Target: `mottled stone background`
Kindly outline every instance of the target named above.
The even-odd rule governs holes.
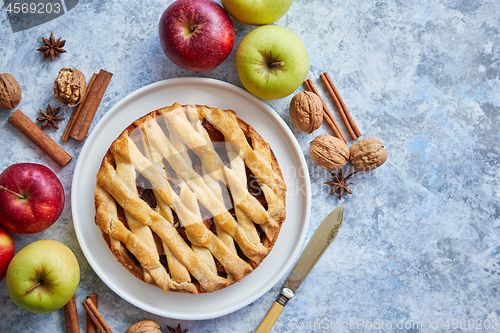
[[[295,131],[288,115],[290,97],[268,102],[292,129],[300,144],[310,168],[313,206],[306,242],[326,214],[339,205],[346,205],[346,218],[337,238],[282,313],[273,332],[426,332],[477,331],[459,326],[490,322],[490,331],[500,331],[499,285],[500,281],[499,208],[500,78],[500,2],[492,0],[451,0],[367,1],[296,0],[287,14],[276,23],[292,30],[302,38],[310,54],[310,76],[331,108],[335,110],[319,79],[319,73],[329,72],[364,136],[374,136],[383,141],[389,153],[388,161],[380,169],[352,177],[354,195],[341,199],[327,194],[329,174],[312,163],[308,155],[309,142],[317,135],[330,132],[326,125],[310,135]],[[13,34],[4,8],[0,8],[0,73],[10,72],[22,86],[23,96],[19,108],[32,119],[48,104],[62,107],[62,129],[66,126],[72,111],[55,100],[52,93],[52,83],[61,67],[76,67],[88,75],[102,68],[114,73],[93,125],[116,103],[131,92],[153,82],[174,77],[210,77],[241,86],[234,65],[236,46],[253,27],[235,22],[237,41],[229,58],[214,70],[202,73],[186,71],[172,64],[161,51],[157,33],[159,16],[171,1],[147,0],[82,0],[68,13],[45,24]],[[118,297],[94,273],[80,249],[72,224],[70,199],[71,179],[82,144],[74,140],[61,142],[62,131],[48,130],[48,134],[74,157],[74,161],[61,169],[6,121],[12,111],[1,111],[0,116],[1,170],[15,162],[39,162],[53,169],[65,185],[67,204],[60,220],[44,232],[34,235],[14,235],[17,250],[38,239],[49,238],[64,242],[75,252],[81,265],[82,279],[76,297],[80,302],[89,294],[98,292],[101,308],[114,332],[123,332],[136,321],[148,318],[158,321],[167,332],[166,325],[175,326],[179,322],[191,332],[253,332],[276,298],[285,279],[252,304],[224,317],[200,321],[182,321],[150,315]],[[65,330],[63,311],[38,316],[21,310],[10,301],[3,280],[0,284],[0,332],[61,332]],[[66,53],[52,63],[36,50],[50,33],[67,40]],[[79,307],[80,324],[84,332],[84,310]],[[454,318],[459,328],[453,331]]]

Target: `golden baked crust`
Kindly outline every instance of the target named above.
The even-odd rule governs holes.
[[[177,291],[193,293],[210,292],[224,288],[240,280],[255,269],[273,248],[285,217],[286,186],[278,163],[270,147],[252,127],[237,117],[235,111],[217,109],[199,105],[181,105],[177,104],[154,111],[140,118],[123,131],[111,145],[102,162],[98,173],[95,194],[96,215],[95,222],[102,232],[103,237],[116,259],[135,276],[166,291]]]

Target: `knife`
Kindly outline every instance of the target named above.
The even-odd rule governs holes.
[[[256,333],[266,333],[270,331],[287,303],[294,295],[298,288],[307,276],[317,262],[337,235],[340,227],[342,224],[345,207],[343,206],[331,212],[323,221],[317,229],[293,268],[290,273],[279,296],[255,332]]]

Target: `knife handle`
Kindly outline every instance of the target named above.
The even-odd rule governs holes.
[[[285,307],[277,302],[274,302],[273,306],[270,309],[255,332],[256,333],[267,333],[271,330],[281,313],[284,308]]]

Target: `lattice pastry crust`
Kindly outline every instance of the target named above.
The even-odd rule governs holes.
[[[191,293],[212,292],[226,287],[240,280],[255,269],[267,255],[274,245],[285,217],[285,204],[286,186],[278,163],[270,147],[252,127],[237,117],[235,112],[196,105],[183,106],[177,104],[154,111],[136,120],[112,143],[103,160],[98,174],[95,195],[96,214],[95,221],[111,251],[119,262],[138,278],[165,291],[178,291]]]

